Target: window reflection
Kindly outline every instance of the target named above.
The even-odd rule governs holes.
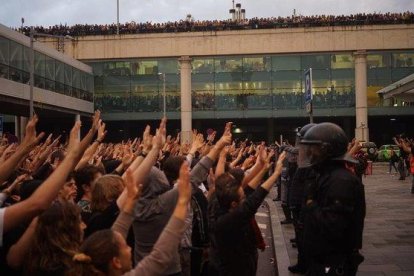
[[[393,66],[394,68],[409,67],[414,67],[414,52],[410,52],[412,53],[402,53],[394,54],[392,55],[393,61]]]
[[[192,63],[193,73],[210,73],[214,72],[214,59],[194,59]]]
[[[93,79],[92,75],[74,68],[72,66],[65,64],[37,51],[34,51],[34,86],[40,88],[75,97],[89,101],[93,101]],[[22,45],[16,42],[0,36],[0,77],[26,84],[30,84],[30,48]],[[82,85],[81,81],[84,74],[89,79],[90,85]]]
[[[372,69],[373,68],[380,68],[389,67],[391,64],[391,55],[388,53],[385,53],[381,54],[368,54],[367,57],[367,64],[368,68]]]
[[[216,58],[215,61],[215,72],[219,73],[220,72],[242,72],[242,59],[239,57],[233,57],[235,58],[229,57],[225,57],[227,58]]]
[[[354,66],[353,56],[350,54],[332,54],[331,57],[331,68],[334,69],[344,69],[353,68]]]
[[[332,54],[318,54],[258,56],[194,57],[192,61],[192,105],[194,110],[240,110],[283,109],[303,109],[304,101],[303,72],[310,67],[313,69],[314,106],[318,108],[346,108],[355,107],[355,75],[354,62],[352,53],[345,52]],[[110,75],[95,79],[95,90],[110,94],[105,97],[107,111],[113,109],[115,113],[123,105],[119,102],[126,101],[128,110],[136,112],[158,112],[162,110],[163,92],[163,82],[155,72],[171,71],[166,74],[166,88],[167,110],[172,111],[178,111],[180,106],[180,83],[179,70],[173,74],[178,59],[161,59],[156,60],[142,60],[136,59],[128,61],[130,65],[131,75],[122,80],[116,70]],[[403,77],[410,73],[414,73],[413,67],[409,67],[412,53],[373,52],[367,55],[367,78],[369,87],[375,87],[376,91],[368,89],[368,105],[380,105],[376,92],[379,88],[389,84],[397,78]],[[111,61],[105,61],[99,66],[93,66],[98,73]],[[110,106],[110,96],[116,97],[114,107]],[[112,96],[111,92],[118,92]]]

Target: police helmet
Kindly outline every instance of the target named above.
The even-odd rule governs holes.
[[[307,130],[300,142],[301,146],[317,146],[314,150],[308,152],[308,157],[310,157],[309,165],[313,165],[317,163],[320,163],[326,160],[342,160],[347,161],[353,163],[357,163],[357,161],[347,154],[348,140],[346,135],[342,128],[335,124],[327,122],[312,126],[309,130]]]

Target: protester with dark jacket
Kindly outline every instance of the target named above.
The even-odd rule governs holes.
[[[254,215],[276,180],[281,175],[282,165],[286,153],[282,153],[279,157],[274,173],[259,187],[257,187],[260,180],[270,167],[267,163],[260,173],[248,184],[243,191],[240,181],[229,173],[225,173],[218,177],[216,181],[216,194],[220,209],[216,215],[216,220],[214,230],[214,239],[216,244],[219,261],[219,271],[220,275],[255,275],[257,267],[257,251],[255,234],[251,226],[251,222]]]

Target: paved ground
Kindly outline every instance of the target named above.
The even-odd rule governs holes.
[[[271,223],[269,212],[268,204],[266,203],[261,206],[256,214],[256,220],[261,231],[266,244],[266,248],[263,252],[259,251],[258,269],[256,274],[262,276],[272,276],[276,275],[276,269],[277,271],[275,256],[274,246],[272,234]]]
[[[412,176],[408,177],[405,181],[399,181],[397,175],[391,175],[387,173],[388,167],[384,164],[374,164],[373,174],[364,178],[367,207],[367,215],[365,221],[364,237],[362,254],[365,256],[365,260],[359,268],[358,275],[382,275],[391,276],[414,275],[414,195],[410,193]],[[290,273],[287,269],[288,265],[296,263],[296,250],[291,247],[289,240],[294,236],[292,225],[280,225],[280,220],[284,219],[280,203],[271,201],[271,197],[276,193],[273,190],[271,194],[267,199],[269,205],[276,251],[277,261],[277,268],[280,275],[296,275]]]

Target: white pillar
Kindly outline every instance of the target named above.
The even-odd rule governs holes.
[[[358,51],[354,53],[355,67],[355,97],[356,115],[356,119],[355,138],[359,140],[369,141],[368,115],[367,102],[367,56],[366,51]]]
[[[15,125],[14,123],[15,129],[14,134],[18,139],[19,142],[23,140],[20,139],[23,137],[20,137],[21,133],[21,127],[20,116],[14,116]]]
[[[19,129],[20,127],[19,131],[18,135],[17,135],[19,139],[19,141],[20,143],[23,139],[25,135],[25,132],[26,126],[28,122],[28,118],[26,117],[19,117],[20,124],[19,125]]]
[[[82,120],[81,119],[80,114],[76,114],[75,117],[75,122],[78,121]],[[79,130],[78,138],[81,139],[81,134]]]
[[[178,59],[180,63],[181,83],[180,81],[181,87],[181,140],[183,143],[187,143],[191,142],[192,136],[192,109],[191,86],[191,58],[188,56],[183,56]]]

